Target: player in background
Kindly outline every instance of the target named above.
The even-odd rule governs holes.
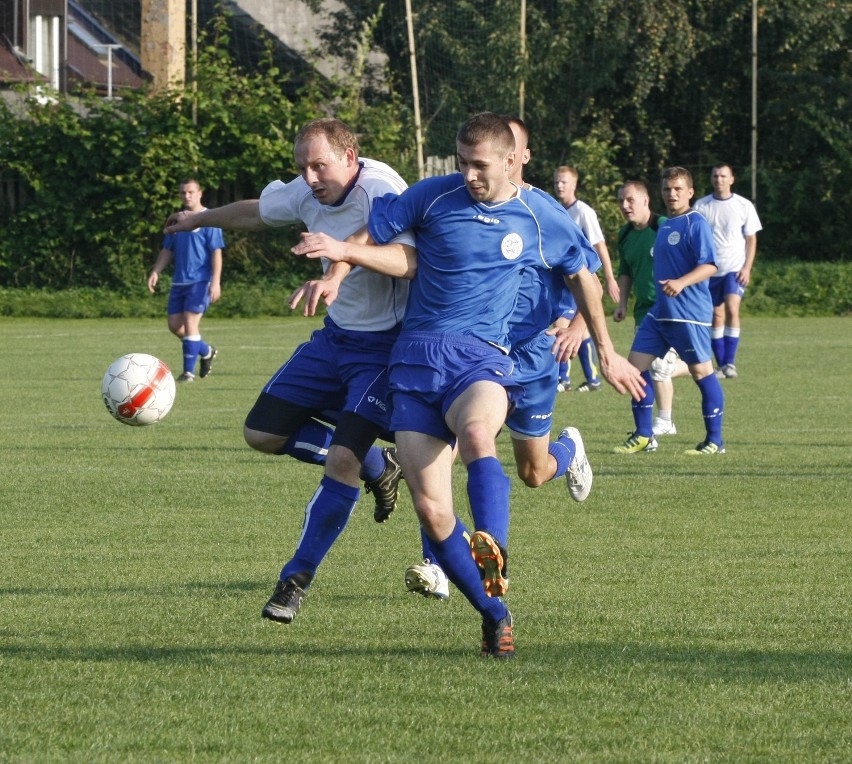
[[[740,307],[742,298],[749,284],[757,248],[757,233],[763,229],[752,201],[732,192],[735,179],[731,165],[719,164],[712,167],[711,178],[713,193],[698,200],[693,207],[710,222],[716,246],[718,271],[709,281],[714,308],[711,341],[718,368],[717,378],[736,378],[738,374],[735,364],[741,329]]]
[[[387,369],[390,350],[398,334],[409,290],[409,282],[357,267],[338,287],[328,262],[323,262],[324,278],[307,283],[294,294],[291,305],[306,291],[321,294],[332,288],[337,298],[329,308],[323,327],[312,334],[267,382],[246,419],[243,436],[252,448],[268,454],[289,455],[302,461],[324,465],[324,476],[306,508],[303,528],[294,555],[283,567],[273,593],[261,612],[264,618],[289,624],[295,617],[322,560],[345,527],[359,497],[361,479],[376,498],[375,520],[383,523],[396,506],[401,471],[394,450],[373,445],[377,437],[388,430],[387,395]],[[301,222],[310,230],[344,238],[364,226],[375,198],[403,191],[407,184],[387,164],[360,157],[357,137],[347,125],[336,119],[318,119],[305,124],[294,140],[294,157],[302,175],[287,183],[275,180],[262,191],[260,199],[240,201],[214,210],[173,216],[167,223],[167,231],[180,230],[211,222],[229,229],[258,230]],[[400,236],[391,247],[410,248],[412,237]],[[334,429],[323,421],[333,411]]]
[[[591,206],[576,197],[576,191],[579,175],[575,168],[568,166],[560,166],[554,173],[554,185],[556,197],[574,221],[581,229],[598,254],[603,267],[607,291],[611,299],[617,303],[619,299],[619,288],[613,269],[607,246],[600,225],[597,214]],[[587,332],[577,355],[585,374],[585,381],[576,388],[576,392],[593,392],[602,389],[595,362],[595,350],[591,339]],[[570,360],[560,364],[558,387],[560,391],[571,391],[570,372]]]
[[[293,251],[297,254],[341,260],[392,274],[415,273],[401,334],[394,347],[390,360],[391,429],[395,433],[399,457],[416,511],[441,568],[482,617],[482,657],[514,658],[512,617],[501,597],[508,585],[503,568],[509,521],[509,480],[497,458],[495,438],[520,390],[511,375],[513,365],[507,354],[508,324],[524,267],[553,268],[564,274],[598,343],[602,373],[620,391],[642,397],[644,386],[638,373],[612,348],[601,303],[599,281],[587,270],[575,226],[540,195],[517,187],[508,178],[515,157],[513,132],[497,114],[485,113],[470,117],[457,134],[457,156],[461,173],[424,179],[396,197],[389,195],[375,201],[364,243],[386,244],[404,231],[413,231],[417,242],[416,259],[406,261],[406,254],[307,233]],[[453,508],[452,479],[453,450],[455,443],[468,475],[467,489],[475,529],[469,543]]]
[[[225,244],[221,227],[203,226],[166,235],[162,248],[148,277],[147,284],[150,293],[154,293],[161,273],[173,260],[174,272],[168,303],[168,326],[170,331],[181,340],[183,353],[183,372],[175,381],[185,383],[195,381],[195,368],[200,356],[199,377],[204,378],[210,373],[217,348],[203,340],[200,331],[201,320],[209,305],[219,299],[221,294],[222,253]],[[194,214],[204,210],[201,186],[195,178],[188,178],[180,183],[180,194],[185,212]]]
[[[636,332],[628,360],[640,371],[647,384],[645,399],[634,401],[632,407],[635,429],[622,446],[614,448],[615,453],[630,454],[651,450],[657,446],[652,430],[654,396],[649,369],[655,358],[663,356],[673,347],[686,364],[701,393],[701,405],[706,431],[706,438],[694,448],[684,452],[691,455],[712,455],[725,453],[722,435],[724,396],[720,383],[714,374],[710,344],[710,327],[713,309],[707,280],[716,270],[713,238],[709,225],[701,215],[689,207],[694,192],[692,176],[684,167],[670,167],[663,171],[661,182],[662,197],[669,217],[659,226],[654,245],[654,276],[657,298]]]
[[[564,428],[557,439],[551,441],[550,434],[556,393],[557,367],[552,354],[554,337],[545,331],[556,322],[570,331],[573,341],[568,352],[576,352],[585,331],[585,323],[581,316],[570,322],[562,318],[566,309],[574,316],[576,305],[562,279],[556,272],[527,267],[523,272],[517,305],[510,320],[509,355],[514,364],[513,377],[524,388],[524,394],[507,418],[506,425],[510,433],[518,476],[528,487],[535,488],[560,477],[566,477],[568,493],[576,501],[584,501],[592,489],[593,475],[579,430],[573,426]],[[423,562],[407,567],[404,583],[410,592],[445,601],[449,596],[448,580],[442,569],[437,565],[427,537],[422,530]],[[515,158],[509,178],[517,186],[533,190],[523,179],[523,169],[530,159],[528,131],[523,121],[514,116],[502,115],[513,133],[515,141]],[[596,272],[601,265],[596,253],[587,243],[583,242],[589,272]],[[552,202],[552,197],[542,193],[542,197]]]
[[[620,209],[626,221],[618,233],[618,245],[619,260],[618,279],[620,291],[620,300],[614,311],[614,321],[619,322],[626,318],[628,299],[632,289],[635,295],[633,315],[636,330],[657,298],[653,270],[654,266],[653,249],[657,231],[666,218],[652,211],[650,207],[650,198],[646,184],[639,180],[627,180],[619,189],[617,193]],[[672,418],[673,394],[672,378],[689,375],[688,367],[671,348],[663,358],[657,358],[651,363],[650,372],[653,383],[658,413],[653,424],[653,436],[674,435],[678,432]],[[654,448],[652,443],[646,451]]]

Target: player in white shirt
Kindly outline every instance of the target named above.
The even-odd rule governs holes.
[[[324,465],[324,477],[305,510],[303,529],[293,556],[283,567],[274,592],[261,613],[266,618],[286,624],[293,620],[322,560],[346,525],[360,493],[361,479],[376,498],[375,519],[382,523],[395,508],[401,471],[394,450],[373,445],[378,436],[389,431],[387,393],[389,353],[398,336],[411,282],[355,267],[344,280],[335,277],[335,267],[323,260],[324,278],[304,284],[291,298],[291,308],[304,296],[308,316],[321,295],[330,303],[323,328],[313,332],[266,384],[245,422],[244,437],[255,450]],[[241,230],[258,230],[301,222],[311,231],[344,238],[365,225],[376,197],[403,192],[407,185],[393,169],[383,163],[359,157],[357,137],[348,126],[336,119],[318,119],[305,125],[294,140],[294,156],[302,174],[290,182],[272,181],[257,200],[246,200],[191,215],[180,213],[168,219],[166,231],[189,230],[202,224]],[[413,249],[413,237],[404,234],[393,239],[392,245]]]
[[[735,363],[741,328],[740,304],[750,280],[751,271],[756,257],[757,233],[763,229],[753,203],[731,190],[736,178],[729,164],[718,164],[711,169],[711,182],[714,192],[696,201],[693,208],[707,218],[713,232],[718,271],[709,281],[714,307],[713,324],[711,330],[711,343],[718,367],[717,376],[721,378],[737,378]]]
[[[615,276],[604,236],[596,213],[592,207],[576,197],[576,189],[579,177],[578,170],[569,166],[560,166],[554,173],[554,188],[556,196],[571,218],[581,229],[600,258],[603,267],[607,292],[612,300],[618,304],[620,297],[619,285]],[[589,392],[601,390],[601,385],[595,362],[594,346],[587,332],[577,354],[584,372],[585,381],[576,388],[576,392]],[[571,389],[570,376],[570,362],[562,362],[559,369],[559,391],[567,391]]]

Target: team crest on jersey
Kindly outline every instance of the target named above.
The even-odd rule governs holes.
[[[674,246],[678,244],[680,240],[680,234],[678,231],[674,231],[668,235],[667,241],[670,245]]]
[[[511,260],[517,259],[521,254],[523,250],[523,242],[520,235],[516,233],[510,233],[505,236],[501,243],[501,252],[504,258]]]

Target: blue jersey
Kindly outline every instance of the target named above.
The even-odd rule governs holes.
[[[212,276],[211,257],[214,250],[225,248],[222,229],[211,227],[201,227],[188,232],[180,232],[166,235],[162,248],[171,251],[173,255],[174,265],[173,284],[186,284],[211,280]]]
[[[687,287],[676,297],[667,296],[662,291],[660,281],[680,278],[703,264],[715,264],[715,251],[711,229],[705,218],[698,212],[691,210],[660,223],[653,248],[656,301],[648,314],[659,321],[675,321],[710,324],[712,320],[713,307],[707,279]]]
[[[571,275],[583,269],[586,262],[581,241],[569,221],[536,193],[521,188],[510,200],[490,203],[477,202],[470,196],[460,173],[422,180],[398,196],[387,195],[375,201],[368,225],[371,237],[379,244],[386,243],[404,231],[411,230],[415,233],[418,262],[403,323],[403,331],[470,335],[501,347],[507,346],[509,321],[518,296],[523,269],[531,267],[540,270],[553,269],[561,275]]]

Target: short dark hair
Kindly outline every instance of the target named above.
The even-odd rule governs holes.
[[[508,153],[514,151],[515,143],[514,134],[506,121],[496,113],[490,112],[481,112],[470,117],[459,129],[456,139],[458,143],[468,146],[475,146],[488,142],[494,143],[496,147]]]
[[[692,175],[688,169],[680,166],[673,166],[665,169],[661,176],[661,181],[672,180],[682,178],[686,180],[688,187],[693,188],[694,186]]]

